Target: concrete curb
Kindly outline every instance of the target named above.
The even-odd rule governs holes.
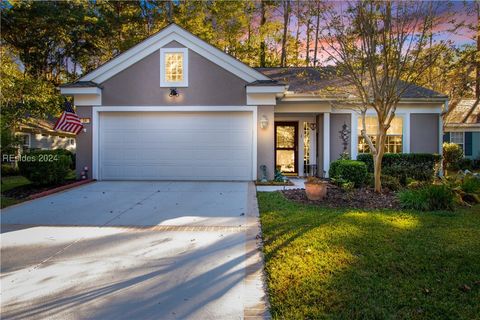
[[[244,319],[252,320],[271,319],[269,307],[268,297],[264,271],[264,259],[262,251],[261,226],[260,228],[259,213],[256,192],[256,188],[253,182],[249,183],[247,201],[247,226],[245,247],[246,257],[246,273],[244,282],[246,295],[246,300],[244,306]]]
[[[50,195],[55,193],[73,188],[79,186],[96,181],[92,179],[88,179],[86,180],[82,180],[69,184],[65,185],[55,188],[38,193],[31,195],[27,198],[27,200],[31,200],[39,198]]]

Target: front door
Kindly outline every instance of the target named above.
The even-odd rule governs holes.
[[[298,174],[297,165],[298,141],[298,122],[275,122],[275,167],[283,173],[286,174],[293,175]]]

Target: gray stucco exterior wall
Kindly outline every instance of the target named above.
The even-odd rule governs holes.
[[[351,123],[351,114],[333,114],[333,112],[330,116],[330,162],[334,161],[340,158],[341,155],[344,151],[344,142],[341,138],[340,132],[344,124],[347,124],[349,130],[351,131],[352,126]],[[351,142],[350,144],[351,133],[347,142],[347,147],[346,151],[351,155]]]
[[[261,179],[262,173],[259,166],[266,165],[267,169],[267,179],[270,180],[274,179],[275,162],[274,129],[274,106],[259,106],[257,110],[257,177]],[[269,122],[267,127],[263,129],[260,126],[260,121],[264,115],[267,118]]]
[[[86,165],[89,169],[89,178],[93,177],[92,176],[92,120],[92,107],[83,106],[77,107],[76,114],[81,118],[90,118],[91,120],[89,124],[85,123],[84,128],[87,132],[81,131],[76,137],[76,172],[78,177],[80,177],[80,173]]]
[[[412,113],[410,116],[410,153],[439,153],[439,114],[428,114]]]
[[[170,88],[160,87],[160,51],[158,50],[102,83],[102,106],[154,106],[175,105],[192,106],[221,105],[225,106],[246,105],[246,86],[247,82],[191,50],[188,51],[188,87],[178,88],[179,97],[169,97]],[[171,42],[164,47],[184,47],[177,43]]]

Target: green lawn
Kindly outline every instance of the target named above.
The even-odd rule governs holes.
[[[3,177],[1,180],[1,192],[7,191],[21,186],[31,184],[31,182],[27,179],[22,176],[12,176],[8,177]],[[1,208],[4,208],[20,202],[19,200],[1,195]]]
[[[273,318],[285,319],[480,319],[480,207],[453,212],[427,213],[388,211],[365,211],[349,209],[321,209],[316,207],[297,204],[287,200],[279,193],[259,193],[258,197],[261,215],[267,276]]]

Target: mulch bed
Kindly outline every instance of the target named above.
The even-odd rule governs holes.
[[[75,184],[79,182],[78,180],[68,180],[63,183],[54,185],[44,186],[26,185],[17,187],[8,191],[2,192],[2,195],[8,197],[13,198],[18,200],[22,200],[27,199],[40,193],[61,187],[70,185]]]
[[[372,188],[360,188],[347,192],[336,186],[329,184],[326,198],[320,201],[312,201],[307,198],[304,189],[294,189],[281,191],[287,199],[300,203],[314,205],[331,208],[347,208],[370,209],[400,209],[400,205],[395,193],[386,190],[381,194],[376,194]]]

